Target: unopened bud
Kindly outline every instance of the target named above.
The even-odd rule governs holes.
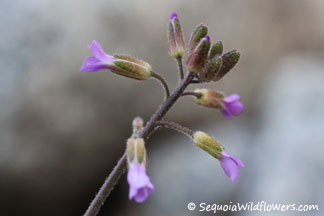
[[[197,45],[193,51],[191,53],[186,62],[187,67],[190,72],[199,73],[201,72],[206,62],[210,46],[210,41],[209,36],[205,36]]]
[[[127,141],[127,153],[128,163],[130,164],[134,162],[136,162],[140,164],[146,164],[146,152],[144,140],[141,138],[129,138]]]
[[[176,13],[172,13],[171,17],[170,18],[168,30],[168,36],[169,42],[170,54],[173,58],[177,58],[185,56],[184,55],[184,41],[182,32],[182,28],[178,17]]]
[[[222,54],[223,50],[223,46],[222,41],[218,41],[217,43],[213,44],[210,50],[209,54],[208,59],[217,58]]]
[[[139,134],[143,129],[143,123],[144,123],[142,118],[138,117],[134,118],[134,119],[132,123],[133,127],[133,136],[138,136]]]
[[[201,96],[196,98],[196,102],[197,104],[212,108],[216,108],[221,109],[223,108],[223,104],[221,100],[225,97],[224,96],[222,93],[212,90],[208,89],[197,89],[193,92],[199,93],[200,95]]]
[[[151,67],[148,63],[136,58],[128,56],[120,55],[114,55],[115,59],[113,62],[115,67],[111,68],[112,71],[118,74],[131,78],[139,80],[145,80],[151,77],[152,72],[152,68]]]
[[[205,133],[201,131],[198,131],[193,134],[193,140],[195,144],[196,145],[214,157],[218,159],[222,158],[221,157],[221,153],[224,151],[224,147],[216,140],[212,137]]]
[[[209,60],[208,60],[203,69],[199,74],[200,79],[205,81],[209,81],[214,80],[215,76],[215,75],[221,67],[222,63],[222,58],[216,58],[216,57]]]
[[[214,80],[215,81],[219,80],[233,68],[238,62],[240,58],[240,52],[237,51],[237,50],[233,50],[225,54],[221,57],[222,59],[222,65],[218,72],[217,73]]]
[[[191,36],[191,38],[189,44],[189,55],[193,52],[196,46],[200,41],[200,40],[206,36],[207,36],[208,32],[208,27],[203,24],[201,24],[197,26]]]

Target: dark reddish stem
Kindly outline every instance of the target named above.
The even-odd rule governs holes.
[[[89,206],[84,216],[93,216],[97,215],[101,207],[120,178],[125,171],[127,166],[127,157],[125,153],[119,160],[117,164],[111,172]],[[156,123],[162,119],[172,106],[183,93],[185,89],[191,82],[194,76],[192,73],[187,73],[186,77],[182,80],[174,91],[163,103],[153,115],[139,135],[139,137],[142,137],[145,141],[156,126]]]

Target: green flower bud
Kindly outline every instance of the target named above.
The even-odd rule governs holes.
[[[203,69],[199,74],[200,79],[204,81],[210,81],[214,79],[215,77],[215,75],[221,67],[222,63],[222,58],[216,58],[216,57],[207,61],[207,62]]]
[[[184,55],[184,41],[182,32],[182,28],[178,17],[176,13],[172,13],[171,17],[170,18],[168,30],[168,36],[169,42],[170,54],[173,58],[177,58],[185,56]]]
[[[223,50],[223,45],[222,41],[218,41],[217,43],[213,44],[213,45],[210,50],[209,54],[208,59],[211,59],[215,57],[217,58],[222,54]]]
[[[219,154],[222,153],[224,151],[224,147],[216,140],[212,137],[205,133],[201,131],[198,131],[193,134],[193,140],[195,144],[196,145],[211,155],[217,159],[220,159],[221,155]]]
[[[221,57],[222,59],[222,65],[218,72],[216,74],[214,81],[218,81],[219,80],[233,68],[238,62],[240,58],[240,52],[237,51],[237,50],[233,50],[225,54]]]
[[[152,73],[152,69],[150,65],[148,63],[136,58],[128,56],[122,55],[114,55],[114,62],[113,60],[114,67],[111,68],[111,72],[112,71],[120,75],[121,75],[138,80],[145,80],[151,77]]]
[[[205,64],[207,59],[210,46],[210,41],[209,36],[205,36],[198,44],[192,52],[188,58],[186,62],[187,67],[190,72],[199,73],[201,72]]]
[[[191,38],[189,44],[189,55],[193,52],[196,46],[201,40],[203,38],[208,35],[208,27],[203,24],[201,24],[197,26],[191,36]]]

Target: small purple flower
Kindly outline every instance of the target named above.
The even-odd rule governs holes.
[[[223,169],[225,173],[230,179],[232,182],[236,181],[239,176],[239,169],[243,167],[245,167],[244,166],[243,162],[239,159],[232,156],[226,152],[225,151],[221,153],[221,156],[219,160],[220,160],[221,166]]]
[[[102,48],[100,44],[95,40],[93,40],[93,41],[88,47],[91,51],[93,55],[85,59],[82,66],[80,70],[82,72],[92,72],[105,69],[111,69],[115,68],[114,64],[113,64],[116,59],[116,58],[105,53]]]
[[[154,187],[146,173],[144,164],[140,164],[136,162],[132,162],[134,163],[131,163],[128,172],[127,179],[130,187],[129,194],[129,199],[131,200],[134,198],[136,202],[140,203],[145,201],[148,197],[154,190]]]
[[[224,106],[223,107],[221,110],[222,114],[228,119],[231,119],[232,117],[232,115],[238,115],[242,112],[244,107],[242,103],[239,101],[240,97],[238,94],[233,94],[221,99],[221,100]]]
[[[174,18],[178,17],[178,15],[174,12],[173,12],[170,17],[170,19],[172,22]]]

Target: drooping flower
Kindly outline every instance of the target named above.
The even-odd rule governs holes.
[[[201,131],[196,131],[193,135],[193,140],[195,144],[195,145],[199,147],[208,153],[212,156],[220,161],[221,166],[223,169],[225,173],[230,179],[232,181],[236,181],[239,176],[239,169],[243,167],[244,167],[244,165],[241,160],[237,158],[232,156],[226,152],[224,148],[217,140],[205,133]]]
[[[199,94],[196,98],[196,103],[204,106],[219,109],[221,110],[221,112],[226,118],[231,119],[233,115],[238,115],[242,112],[244,108],[243,104],[239,101],[240,97],[238,94],[233,94],[225,97],[222,93],[213,90],[207,89],[196,89],[195,92]]]
[[[134,199],[135,201],[140,203],[145,201],[148,197],[154,190],[154,187],[150,180],[150,179],[146,173],[146,151],[143,138],[129,138],[127,142],[127,149],[128,167],[128,171],[127,178],[129,185],[129,198],[130,200]]]
[[[133,57],[122,55],[117,55],[111,56],[104,52],[101,46],[98,42],[94,40],[88,47],[91,51],[93,55],[85,59],[81,68],[80,67],[80,71],[85,72],[93,72],[101,70],[108,69],[117,74],[138,80],[145,80],[149,78],[152,74],[152,70],[151,66],[147,63],[139,59]]]
[[[244,166],[243,162],[239,159],[235,157],[232,156],[225,151],[221,153],[221,156],[219,160],[220,160],[221,166],[223,169],[225,173],[230,179],[232,182],[236,181],[239,176],[239,169],[243,167],[245,167]]]
[[[135,201],[140,203],[145,201],[148,197],[154,190],[154,187],[146,173],[144,164],[140,164],[136,162],[135,162],[130,165],[128,172],[127,179],[130,187],[129,192],[129,198],[130,200],[135,199]]]

